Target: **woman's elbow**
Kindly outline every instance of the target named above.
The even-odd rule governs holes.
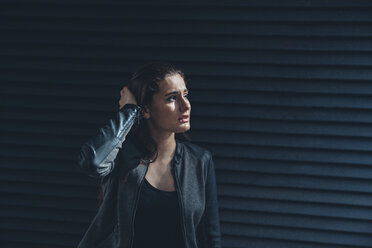
[[[84,146],[83,146],[80,152],[77,157],[77,161],[80,168],[84,173],[92,177],[100,177],[100,174],[104,172],[105,171],[100,170],[100,165],[95,161],[93,151]]]

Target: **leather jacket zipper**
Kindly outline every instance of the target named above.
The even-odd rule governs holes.
[[[179,185],[179,179],[177,174],[175,170],[176,170],[174,165],[173,168],[174,177],[176,181],[176,187],[178,199],[179,204],[180,208],[181,216],[181,224],[183,232],[184,242],[184,247],[186,247],[186,232],[185,221],[184,212],[184,208],[181,196],[181,193]]]
[[[133,244],[134,236],[134,224],[136,212],[139,199],[140,193],[140,191],[142,187],[144,180],[145,177],[147,173],[149,165],[149,160],[146,165],[146,170],[141,180],[139,188],[138,188],[135,202],[134,211],[132,215],[132,231],[130,239],[130,248],[132,248]]]

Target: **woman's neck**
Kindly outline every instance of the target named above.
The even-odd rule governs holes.
[[[167,163],[171,161],[174,155],[176,149],[176,145],[175,134],[173,133],[161,134],[158,132],[153,132],[157,134],[152,135],[152,137],[156,143],[157,145],[157,149],[158,155],[157,160],[164,162],[168,162]]]

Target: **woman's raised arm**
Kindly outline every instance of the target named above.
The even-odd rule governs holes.
[[[115,162],[114,162],[120,148],[132,126],[140,116],[140,112],[141,108],[135,104],[126,104],[119,110],[114,118],[110,119],[108,124],[98,130],[100,131],[81,146],[81,150],[78,156],[78,162],[83,171],[91,177],[102,177],[108,175],[114,168]]]

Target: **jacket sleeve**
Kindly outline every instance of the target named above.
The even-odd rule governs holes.
[[[221,248],[221,237],[219,215],[219,208],[217,196],[216,178],[215,175],[214,163],[211,154],[208,164],[208,168],[206,184],[206,203],[205,210],[203,218],[205,232],[204,232],[207,245],[208,248]]]
[[[114,169],[115,159],[126,137],[136,120],[140,118],[140,106],[133,104],[127,104],[120,109],[112,119],[110,119],[108,124],[99,129],[98,133],[92,137],[85,143],[82,146],[77,160],[80,167],[85,173],[92,177],[102,177],[107,175]]]

